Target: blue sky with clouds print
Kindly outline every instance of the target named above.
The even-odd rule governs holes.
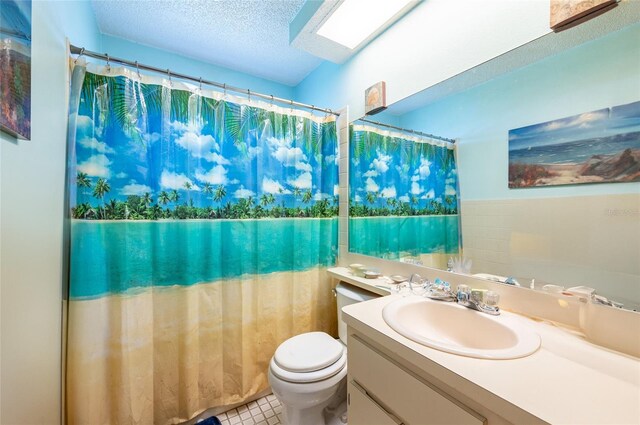
[[[370,126],[352,125],[350,140],[350,201],[352,216],[379,215],[406,215],[455,214],[457,210],[457,171],[453,149],[444,143],[424,138],[419,139],[414,136],[393,133]]]
[[[509,149],[513,151],[537,147],[567,143],[587,139],[602,139],[622,133],[631,133],[640,132],[640,101],[628,104],[597,110],[516,129],[509,130]]]
[[[161,192],[178,191],[181,203],[190,200],[197,207],[217,206],[242,199],[273,195],[274,204],[296,207],[337,196],[338,174],[338,150],[335,120],[322,117],[311,118],[307,113],[282,114],[252,106],[210,99],[185,91],[137,83],[124,77],[105,77],[87,73],[82,91],[76,122],[75,156],[76,172],[86,174],[93,186],[100,179],[104,179],[111,185],[103,200],[126,200],[128,196],[150,194],[155,201]],[[88,202],[96,205],[99,201],[93,194],[92,189],[79,187],[77,191],[77,203]],[[216,203],[210,191],[204,190],[208,185],[214,189],[221,186],[225,188],[226,196]]]

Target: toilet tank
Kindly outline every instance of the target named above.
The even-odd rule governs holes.
[[[338,331],[340,340],[346,347],[347,341],[347,326],[342,317],[342,308],[345,306],[379,297],[378,295],[355,286],[341,282],[335,287],[337,302]]]

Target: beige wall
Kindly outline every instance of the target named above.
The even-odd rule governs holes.
[[[0,340],[0,424],[54,424],[60,422],[61,347],[61,308],[63,280],[63,222],[67,107],[66,60],[65,36],[78,43],[97,49],[97,31],[90,2],[33,2],[32,19],[32,137],[30,141],[17,141],[4,134],[0,135]]]
[[[536,278],[536,288],[546,282],[568,287],[582,285],[596,288],[597,292],[632,307],[637,307],[638,296],[633,304],[628,300],[638,293],[638,283],[640,279],[640,262],[637,257],[640,250],[640,194],[605,195],[553,198],[463,201],[461,210],[464,256],[473,259],[472,272],[530,278],[520,284],[528,286],[531,278]]]

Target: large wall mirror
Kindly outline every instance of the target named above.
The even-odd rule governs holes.
[[[349,172],[349,252],[357,253],[456,271],[536,289],[554,291],[577,286],[593,287],[597,294],[637,311],[640,306],[640,79],[640,24],[636,23],[470,87],[464,79],[473,79],[474,69],[447,82],[447,90],[431,88],[390,106],[386,112],[351,122]]]
[[[446,266],[449,257],[458,253],[460,248],[457,168],[454,141],[366,119],[360,119],[350,125],[350,162],[349,177],[350,195],[349,218],[349,248],[351,252],[437,267]]]

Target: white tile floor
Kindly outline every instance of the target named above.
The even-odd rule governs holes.
[[[217,415],[223,425],[281,425],[282,406],[274,395],[269,395],[221,414]]]

